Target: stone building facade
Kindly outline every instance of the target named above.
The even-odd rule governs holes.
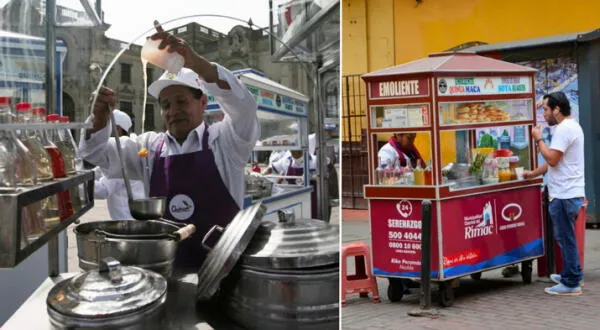
[[[312,98],[312,84],[305,70],[311,67],[295,62],[272,62],[268,32],[238,25],[225,34],[197,23],[189,23],[169,30],[173,34],[188,41],[194,50],[209,60],[216,62],[231,70],[252,68],[262,72],[269,78],[306,95]],[[76,121],[83,121],[89,113],[88,97],[97,86],[102,72],[106,71],[115,57],[128,42],[108,38],[104,35],[110,24],[94,27],[60,26],[56,29],[56,37],[66,43],[67,54],[63,63],[63,114],[68,115]],[[133,44],[116,60],[103,84],[118,91],[119,95],[118,107],[132,116],[134,120],[134,131],[139,134],[142,129],[142,113],[144,90],[143,74],[140,56],[141,46]],[[0,9],[1,29],[44,37],[44,27],[43,2],[36,1],[24,2],[13,0]],[[146,109],[146,130],[163,129],[158,103],[152,97],[148,95]],[[158,78],[163,71],[158,68],[148,64],[148,84]],[[77,16],[77,12],[57,5],[57,16]],[[324,96],[328,88],[337,101],[337,83],[323,84]],[[314,122],[314,111],[311,111],[310,123]],[[336,112],[330,116],[338,116]]]

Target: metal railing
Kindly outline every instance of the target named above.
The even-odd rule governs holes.
[[[342,166],[343,170],[341,174],[342,180],[342,208],[367,209],[367,203],[363,195],[363,185],[368,184],[368,165],[367,142],[366,130],[367,126],[365,85],[359,75],[347,75],[342,77],[342,112],[340,125],[342,132]]]

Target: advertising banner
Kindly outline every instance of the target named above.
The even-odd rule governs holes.
[[[370,200],[373,261],[374,274],[382,276],[413,277],[420,277],[421,261],[421,244],[422,210],[421,201],[417,200]],[[435,238],[437,232],[436,213],[435,203],[432,203],[432,277],[437,277],[439,267],[437,262],[438,258],[437,240]]]
[[[518,189],[441,201],[442,219],[442,232],[443,270],[444,277],[453,277],[472,273],[516,262],[543,254],[543,244],[541,202],[541,191],[539,186]]]
[[[503,94],[527,94],[532,92],[532,85],[531,78],[527,76],[520,77],[446,77],[438,79],[438,96],[463,96]]]
[[[543,244],[541,198],[541,187],[526,187],[518,189],[441,201],[441,237],[437,237],[436,202],[432,203],[432,233],[431,260],[432,278],[439,278],[439,239],[442,240],[443,278],[461,276],[521,261],[543,255]],[[382,276],[419,278],[421,269],[421,230],[422,226],[421,211],[421,200],[370,200],[370,211],[374,275]]]

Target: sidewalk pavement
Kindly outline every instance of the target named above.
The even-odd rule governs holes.
[[[537,267],[534,261],[534,282],[528,285],[523,283],[520,276],[507,279],[503,278],[500,269],[485,272],[478,282],[468,277],[461,279],[460,286],[455,292],[455,301],[452,307],[440,308],[436,297],[437,285],[432,285],[433,305],[442,315],[437,318],[407,316],[407,312],[419,309],[420,305],[419,289],[411,289],[411,295],[405,295],[400,302],[392,303],[387,298],[388,279],[384,278],[377,278],[381,303],[373,304],[369,298],[359,298],[358,294],[347,295],[347,307],[342,307],[342,330],[383,329],[484,329],[488,330],[497,329],[572,329],[577,330],[600,329],[600,230],[587,230],[585,246],[585,283],[584,292],[581,296],[567,297],[550,296],[544,293],[543,288],[553,285],[537,277]],[[344,209],[342,213],[342,242],[361,241],[371,244],[370,225],[366,218],[356,219],[357,212],[348,212]],[[353,261],[348,259],[349,272],[353,272]],[[356,216],[348,218],[354,220],[345,220],[348,214]]]

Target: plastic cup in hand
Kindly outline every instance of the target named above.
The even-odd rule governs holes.
[[[519,180],[523,180],[524,178],[523,173],[524,175],[524,168],[522,167],[516,167],[515,170],[516,176],[517,174],[517,179]]]
[[[162,40],[160,39],[154,40],[148,38],[141,51],[141,57],[151,63],[173,74],[177,74],[182,68],[185,62],[183,56],[176,52],[170,53],[167,50],[167,48],[162,49],[162,50],[158,48]]]

